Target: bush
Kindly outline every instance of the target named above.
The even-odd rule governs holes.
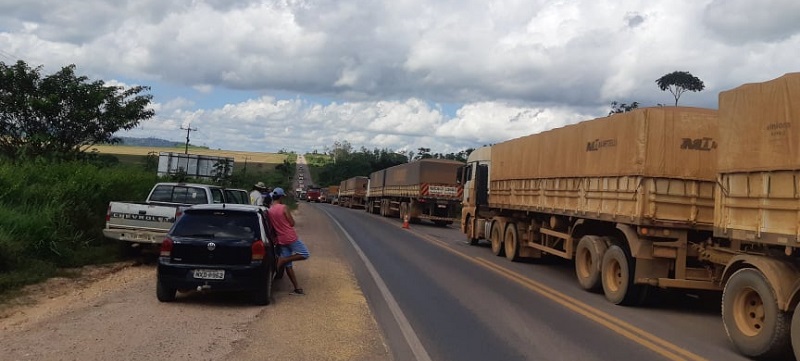
[[[54,162],[37,160],[13,164],[0,163],[0,250],[0,292],[42,279],[53,274],[58,267],[72,267],[113,260],[112,248],[102,235],[108,203],[112,200],[143,200],[157,180],[156,176],[137,167],[117,166],[111,167],[83,162]]]

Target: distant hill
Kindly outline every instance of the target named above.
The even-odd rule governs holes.
[[[150,137],[146,138],[124,137],[118,137],[122,140],[118,145],[136,146],[157,147],[173,147],[182,146],[186,143],[172,141],[156,138]]]

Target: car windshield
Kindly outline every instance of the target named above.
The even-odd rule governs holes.
[[[255,213],[235,211],[224,210],[220,211],[188,211],[179,219],[171,233],[175,237],[227,238],[233,238],[247,240],[254,240],[259,238],[259,229],[258,218]]]

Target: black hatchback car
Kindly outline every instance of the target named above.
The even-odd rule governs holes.
[[[256,206],[235,204],[205,204],[194,206],[185,210],[183,214],[174,224],[161,245],[157,271],[157,299],[162,302],[170,302],[175,300],[177,291],[199,290],[248,291],[254,303],[261,305],[270,304],[272,284],[275,273],[276,253],[270,224],[262,209]]]

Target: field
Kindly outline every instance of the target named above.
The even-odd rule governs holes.
[[[290,155],[286,154],[250,152],[239,151],[217,150],[202,148],[190,148],[188,153],[193,154],[234,158],[234,171],[242,169],[247,165],[249,167],[254,167],[256,171],[262,170],[273,169],[275,165],[281,164],[285,160],[289,159]],[[146,156],[152,152],[156,155],[160,152],[184,153],[184,148],[164,147],[122,146],[108,145],[97,145],[92,147],[102,154],[107,154],[116,156],[122,163],[133,164],[144,164]]]

